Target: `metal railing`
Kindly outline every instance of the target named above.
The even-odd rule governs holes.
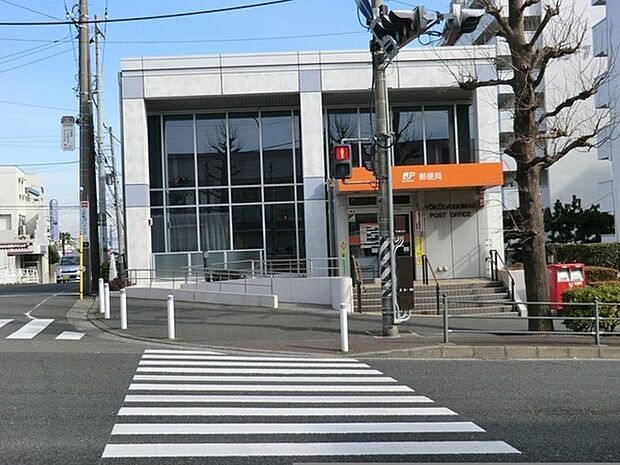
[[[422,276],[423,284],[429,285],[429,269],[432,276],[435,284],[436,294],[436,310],[438,316],[440,313],[440,288],[439,283],[433,269],[432,265],[429,260],[427,255],[422,255]]]
[[[327,257],[325,258],[289,259],[271,259],[267,260],[257,259],[252,259],[214,263],[208,268],[212,270],[233,271],[248,274],[254,277],[261,276],[266,276],[311,277],[320,277],[337,276],[340,274],[339,267],[339,262],[337,257]],[[186,267],[191,272],[202,270],[206,268],[199,266]]]
[[[510,298],[512,301],[516,301],[515,288],[515,280],[507,267],[505,262],[497,250],[493,249],[489,251],[489,255],[491,276],[492,281],[500,281],[499,276],[499,263],[501,262],[507,274],[510,279]]]
[[[620,317],[603,317],[600,313],[601,307],[610,306],[619,307],[620,303],[608,302],[577,303],[559,302],[523,302],[485,301],[450,299],[445,293],[442,297],[443,331],[443,343],[449,343],[449,334],[457,333],[468,334],[519,335],[544,335],[567,336],[594,336],[594,345],[600,345],[602,335],[613,335],[620,336],[620,332],[601,330],[601,325],[607,322],[616,322],[610,325],[612,329],[620,323]],[[457,307],[467,304],[480,307],[487,306],[491,307],[510,306],[514,307],[518,305],[523,306],[545,306],[580,307],[591,308],[591,316],[517,316],[512,313],[493,315],[486,314],[450,315],[450,304],[456,304]],[[476,320],[487,321],[532,321],[536,320],[559,321],[563,322],[566,327],[566,322],[577,321],[592,322],[592,329],[587,331],[576,331],[568,329],[560,330],[546,331],[537,331],[517,329],[501,329],[493,328],[475,329],[453,328],[449,325],[451,320],[472,321]]]

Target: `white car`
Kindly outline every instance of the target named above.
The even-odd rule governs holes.
[[[56,275],[56,283],[74,281],[79,281],[79,256],[64,256],[60,258]]]

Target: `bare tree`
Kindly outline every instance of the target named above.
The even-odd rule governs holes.
[[[592,57],[584,58],[584,41],[588,27],[569,6],[572,2],[560,0],[508,0],[508,17],[496,0],[478,0],[477,2],[495,21],[496,34],[505,40],[509,49],[508,67],[512,70],[511,77],[481,80],[471,73],[460,76],[459,83],[462,89],[473,90],[482,87],[502,85],[510,86],[515,94],[513,129],[514,135],[504,152],[516,160],[516,180],[519,190],[519,208],[516,229],[522,252],[527,302],[546,302],[549,298],[546,264],[543,206],[541,200],[541,173],[573,151],[588,151],[601,145],[611,136],[609,114],[593,108],[590,100],[610,78],[605,65],[594,71],[599,63]],[[568,60],[572,57],[579,58],[580,66],[569,75],[557,76],[550,71],[554,60]],[[533,32],[526,32],[526,8],[540,3],[544,12]],[[529,330],[542,331],[553,330],[553,321],[544,320],[529,320]],[[531,305],[528,312],[532,316],[549,316],[551,311],[547,305]],[[545,108],[541,92],[551,92],[555,95],[552,108]]]

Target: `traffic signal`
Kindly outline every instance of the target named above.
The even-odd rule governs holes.
[[[452,12],[447,21],[443,32],[444,40],[447,45],[453,45],[462,34],[471,33],[476,29],[481,19],[486,13],[485,9],[463,8],[462,4],[456,3],[452,5]]]
[[[384,5],[380,11],[379,18],[373,21],[371,27],[374,37],[387,55],[391,58],[397,54],[399,49],[403,47],[419,36],[425,31],[420,28],[420,15],[421,11],[418,7],[411,10],[397,10],[389,11]]]
[[[344,144],[334,146],[333,159],[333,177],[336,179],[347,179],[351,177],[352,173],[352,154],[351,145]]]

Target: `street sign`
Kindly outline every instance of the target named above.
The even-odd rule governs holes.
[[[354,0],[357,5],[359,10],[362,14],[369,22],[372,21],[373,17],[372,8],[370,4],[369,0]]]
[[[80,201],[80,231],[83,236],[84,242],[89,242],[89,201]]]
[[[74,151],[76,147],[75,146],[75,118],[72,116],[63,116],[61,119],[61,147],[63,151]]]

